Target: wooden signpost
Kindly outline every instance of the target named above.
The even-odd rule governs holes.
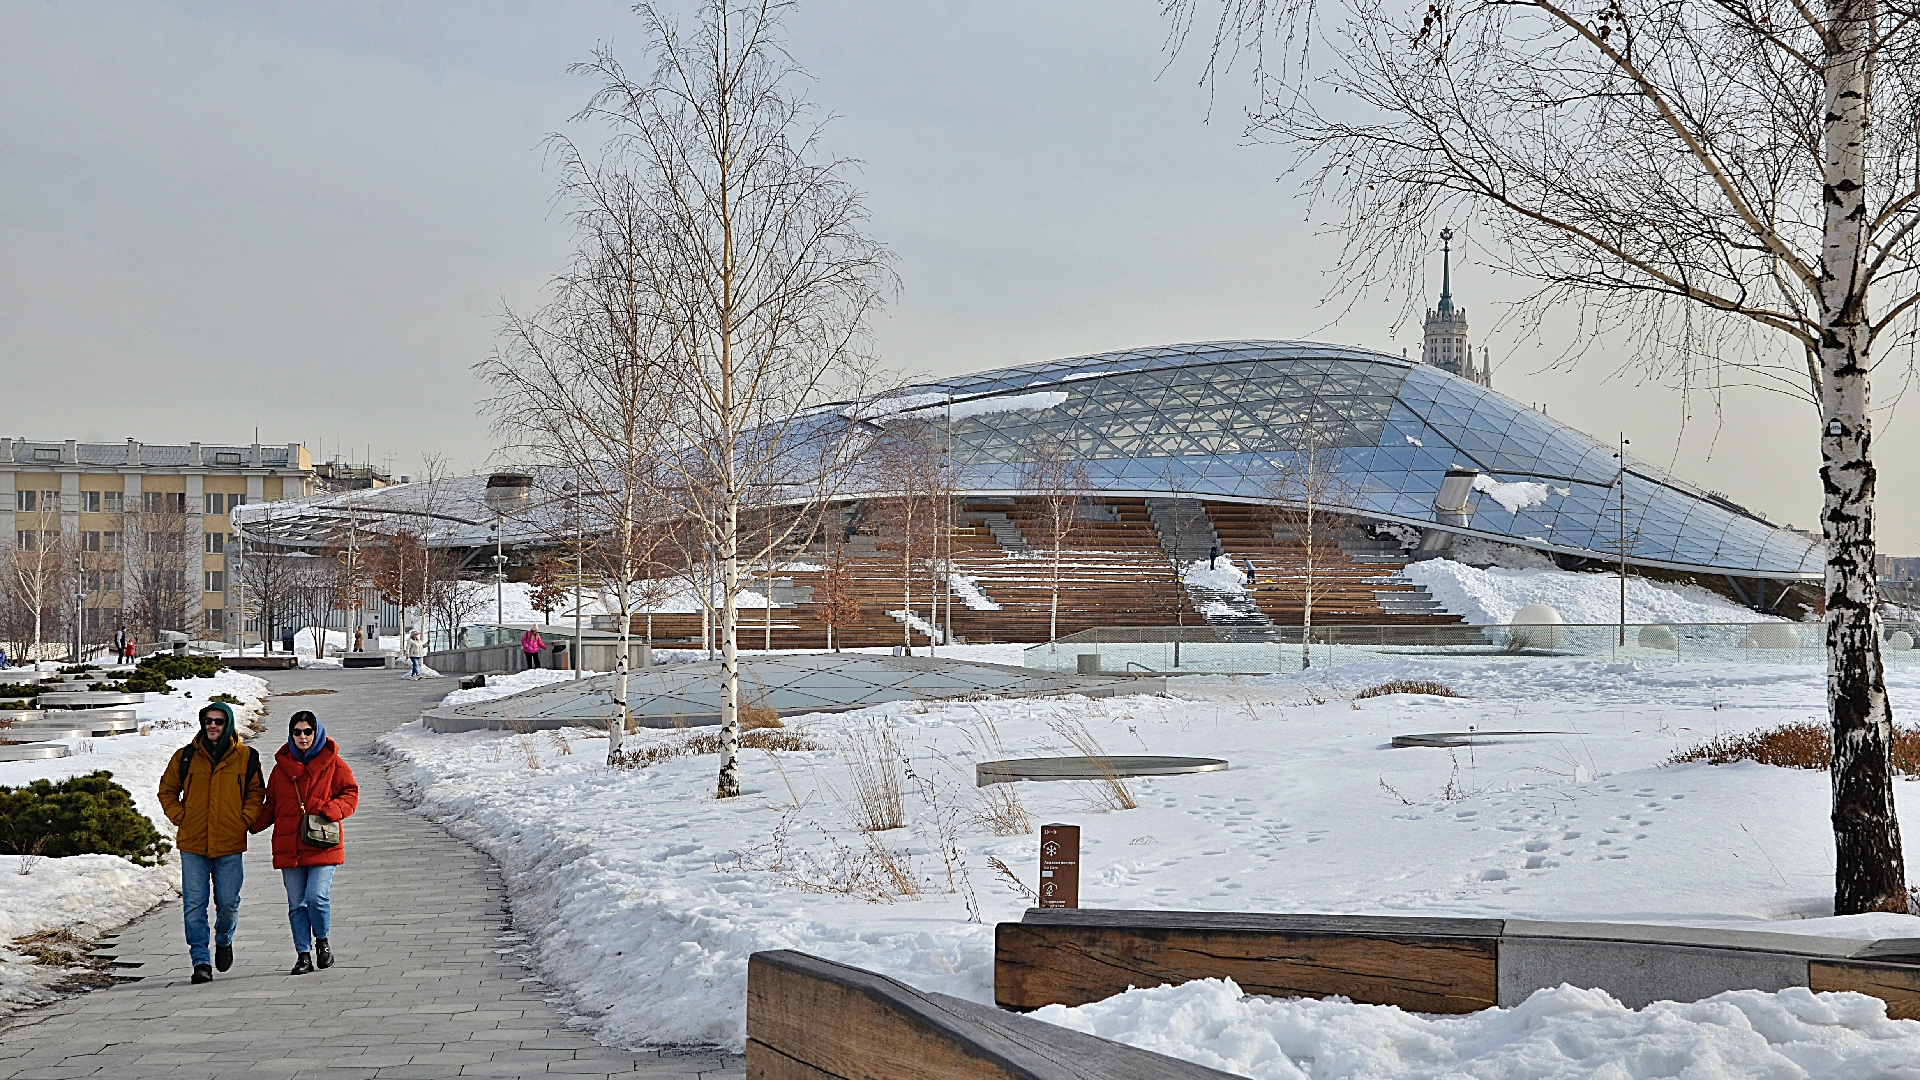
[[[1040,865],[1039,906],[1043,908],[1078,908],[1080,828],[1072,825],[1048,824],[1042,826],[1040,832]]]

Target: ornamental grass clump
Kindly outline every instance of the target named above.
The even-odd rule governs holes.
[[[41,779],[19,788],[0,787],[0,851],[23,856],[37,855],[52,858],[86,854],[112,854],[144,866],[156,865],[172,847],[133,805],[129,791],[112,780],[112,773],[104,770],[54,783]]]
[[[1459,698],[1464,696],[1444,684],[1429,680],[1391,680],[1361,690],[1352,695],[1354,700],[1400,694],[1420,695]]]
[[[1716,766],[1744,760],[1784,768],[1827,771],[1831,764],[1831,728],[1823,722],[1801,721],[1758,732],[1722,734],[1671,755],[1664,764],[1673,765],[1700,762]],[[1892,750],[1893,769],[1897,775],[1920,776],[1920,728],[1895,727]]]

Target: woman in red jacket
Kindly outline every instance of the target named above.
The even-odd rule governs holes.
[[[330,943],[330,884],[336,868],[344,863],[344,830],[339,824],[357,809],[358,787],[351,771],[313,712],[302,710],[291,716],[289,742],[277,752],[267,787],[266,800],[250,830],[257,833],[272,825],[273,866],[282,871],[297,959],[290,975],[304,974],[334,963]]]

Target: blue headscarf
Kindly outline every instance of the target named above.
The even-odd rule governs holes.
[[[303,710],[294,714],[290,721],[287,748],[293,758],[303,764],[308,763],[319,754],[327,742],[328,737],[322,724],[312,712]],[[315,737],[311,748],[303,753],[294,742],[292,735],[293,727],[303,722],[311,723],[315,730]]]

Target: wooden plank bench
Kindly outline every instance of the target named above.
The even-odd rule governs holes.
[[[790,950],[753,953],[748,968],[746,1070],[749,1080],[936,1080],[1222,1080],[1233,1075],[947,996],[921,992],[884,976]]]
[[[1870,941],[1762,932],[1626,924],[1541,922],[1517,920],[1030,908],[1021,922],[996,927],[995,996],[1002,1008],[1025,1010],[1050,1004],[1081,1005],[1138,987],[1229,976],[1247,992],[1272,996],[1333,996],[1433,1013],[1461,1013],[1519,1003],[1536,990],[1565,982],[1604,989],[1631,1008],[1657,1000],[1693,1001],[1738,988],[1777,991],[1792,986],[1869,994],[1886,1002],[1892,1019],[1920,1019],[1920,938]]]

